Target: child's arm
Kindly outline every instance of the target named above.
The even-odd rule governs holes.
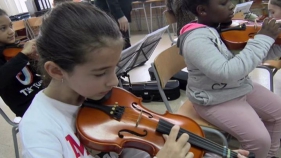
[[[11,80],[27,65],[28,61],[28,57],[22,53],[18,53],[18,54],[7,62],[5,63],[0,62],[0,88],[2,88],[8,85]]]
[[[276,59],[277,58],[281,57],[281,45],[274,44],[269,51],[267,56],[265,57],[263,61]]]
[[[26,42],[24,46],[23,50],[14,57],[7,62],[5,63],[0,61],[0,88],[2,88],[8,85],[11,80],[26,66],[29,60],[29,55],[32,59],[33,56],[31,55],[35,54],[35,40],[31,40],[27,42]]]
[[[230,82],[228,81],[238,80],[246,76],[254,69],[260,64],[267,54],[275,40],[274,39],[264,35],[255,35],[254,39],[250,39],[245,48],[237,55],[229,59],[228,59],[220,52],[215,44],[206,34],[209,34],[211,38],[214,35],[210,35],[209,30],[203,29],[199,32],[193,36],[195,38],[186,38],[183,49],[183,53],[188,63],[189,62],[207,76],[213,80],[218,82],[225,83]]]

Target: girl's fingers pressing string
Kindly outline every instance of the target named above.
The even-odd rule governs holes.
[[[166,140],[171,142],[172,141],[176,141],[177,136],[180,128],[178,125],[174,125],[172,128],[168,138],[168,139]]]
[[[188,153],[185,158],[193,158],[194,156],[195,155],[191,152],[188,152]]]
[[[186,145],[187,144],[190,144],[188,143],[187,143],[189,138],[189,135],[185,133],[183,133],[178,140],[178,142],[181,146],[182,147]]]

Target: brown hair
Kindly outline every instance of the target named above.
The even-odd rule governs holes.
[[[67,2],[72,2],[74,0],[53,0],[53,5],[55,6],[62,3]]]
[[[76,65],[85,63],[87,61],[86,54],[99,48],[112,46],[112,41],[121,41],[118,44],[123,42],[121,34],[117,25],[106,13],[91,5],[83,3],[78,3],[66,2],[56,7],[44,16],[38,38],[36,41],[37,49],[39,56],[39,67],[44,79],[44,83],[48,84],[52,78],[45,72],[44,65],[46,61],[52,61],[65,71],[71,73]]]
[[[196,10],[198,5],[209,5],[209,0],[183,0],[182,3],[183,7],[182,5],[183,10],[185,10],[189,11],[195,15],[196,16],[198,16],[197,10]]]
[[[0,16],[4,15],[7,16],[8,16],[7,12],[5,10],[1,9],[0,10]]]

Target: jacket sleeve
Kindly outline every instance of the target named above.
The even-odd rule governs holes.
[[[18,53],[18,54],[7,62],[5,63],[1,63],[0,61],[0,89],[3,88],[8,85],[11,80],[27,65],[28,61],[29,61],[27,56],[22,53]]]
[[[196,34],[196,37],[194,34],[193,38],[188,38],[184,41],[183,52],[186,61],[191,62],[192,66],[193,65],[208,77],[213,80],[218,82],[225,83],[230,82],[234,80],[238,80],[246,76],[260,64],[266,56],[271,48],[272,44],[275,43],[273,39],[267,36],[263,35],[255,35],[254,39],[250,39],[244,49],[238,54],[234,56],[230,59],[226,59],[210,39],[202,31],[201,35]]]
[[[264,59],[264,62],[266,60],[270,60],[275,59],[279,57],[281,57],[281,45],[274,44],[269,51],[268,54]]]
[[[106,0],[111,13],[114,17],[116,19],[118,19],[124,16],[124,14],[122,10],[120,5],[121,5],[118,0]]]

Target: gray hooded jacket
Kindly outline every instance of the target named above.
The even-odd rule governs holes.
[[[233,54],[222,41],[218,32],[213,28],[197,23],[191,23],[184,26],[181,31],[181,35],[178,40],[178,45],[180,49],[180,54],[184,56],[187,68],[189,74],[188,83],[186,91],[188,98],[194,103],[206,106],[218,104],[240,97],[247,94],[252,91],[253,87],[252,82],[248,75],[254,69],[264,60],[277,58],[281,56],[281,49],[279,45],[272,44],[276,41],[268,36],[257,34],[254,39],[250,39],[244,49],[238,54]]]

